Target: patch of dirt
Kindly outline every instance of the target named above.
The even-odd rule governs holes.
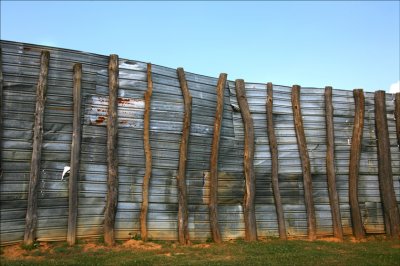
[[[198,248],[210,248],[211,245],[210,244],[202,243],[203,244],[199,244],[193,245],[193,247]]]
[[[40,246],[34,249],[30,250],[26,250],[21,247],[21,244],[17,244],[9,246],[3,247],[2,248],[3,254],[1,255],[10,260],[18,260],[22,258],[25,259],[40,261],[44,259],[44,255],[47,253],[51,253],[52,252],[51,247],[48,243],[40,243]]]
[[[400,244],[396,245],[393,245],[392,248],[396,248],[400,249]]]
[[[10,259],[16,259],[20,258],[24,256],[27,256],[27,251],[22,249],[20,246],[21,245],[14,245],[10,246],[7,246],[2,248],[3,253],[2,255]]]
[[[85,243],[82,247],[83,252],[93,251],[97,251],[101,249],[105,249],[105,247],[101,245],[97,245],[96,243],[92,243],[88,242],[90,243]]]
[[[317,240],[319,240],[327,242],[343,242],[341,239],[333,237],[324,237],[319,239]]]
[[[162,248],[162,246],[158,244],[150,242],[144,242],[144,241],[131,239],[125,242],[121,245],[123,248],[127,248],[132,249],[130,248],[145,250],[158,250]]]
[[[355,243],[361,243],[369,241],[365,238],[363,239],[357,239],[354,237],[350,237],[350,242]]]

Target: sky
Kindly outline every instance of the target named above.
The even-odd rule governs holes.
[[[123,58],[141,61],[174,68],[181,67],[190,72],[215,77],[224,71],[230,80],[241,78],[247,82],[270,83],[290,86],[296,84],[306,87],[319,87],[332,86],[338,89],[362,88],[367,91],[399,89],[400,71],[400,1],[343,2],[339,1],[289,2],[250,2],[246,1],[200,2],[117,2],[99,1],[83,2],[73,1],[67,2],[1,1],[1,39],[6,40],[53,46],[107,55],[116,54]]]

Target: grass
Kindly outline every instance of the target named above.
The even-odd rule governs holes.
[[[313,242],[298,240],[283,241],[276,239],[249,243],[242,241],[229,242],[221,244],[194,244],[190,246],[181,246],[173,242],[153,241],[160,246],[156,249],[146,250],[138,248],[127,248],[119,244],[113,248],[100,246],[96,249],[85,250],[84,246],[89,243],[80,243],[74,247],[70,247],[64,243],[48,243],[46,250],[37,249],[29,250],[23,250],[24,255],[9,258],[5,249],[1,256],[1,265],[399,265],[400,259],[400,240],[387,240],[380,238],[370,238],[367,242],[355,243],[348,240],[339,243],[335,242],[317,241]]]

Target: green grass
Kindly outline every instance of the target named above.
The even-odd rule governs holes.
[[[251,243],[240,241],[231,242],[220,244],[207,244],[187,246],[181,246],[172,242],[153,241],[161,245],[161,249],[151,250],[130,249],[117,245],[115,250],[104,246],[94,251],[83,252],[83,242],[71,248],[64,243],[52,243],[50,249],[41,252],[40,249],[24,250],[26,254],[23,257],[11,260],[5,256],[6,252],[1,254],[1,265],[336,265],[400,265],[400,241],[371,238],[366,242],[354,243],[347,241],[339,243],[320,241],[311,242],[298,240],[282,241],[276,239]]]

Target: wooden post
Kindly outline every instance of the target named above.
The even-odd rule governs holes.
[[[244,206],[245,239],[247,241],[257,241],[257,229],[255,213],[255,196],[256,188],[254,170],[253,166],[254,152],[254,130],[253,121],[248,104],[246,97],[244,79],[238,79],[235,81],[236,95],[237,99],[241,113],[242,118],[244,126],[244,165],[245,183]]]
[[[300,91],[301,87],[295,84],[292,88],[292,97],[291,97],[295,128],[297,141],[302,165],[304,192],[306,210],[307,214],[308,234],[310,240],[316,240],[316,221],[314,204],[313,199],[312,184],[311,169],[309,156],[307,146],[304,130],[303,122],[302,118],[300,100]]]
[[[377,91],[375,94],[375,120],[378,156],[378,173],[381,197],[382,201],[385,224],[386,235],[389,237],[395,238],[400,236],[400,219],[399,212],[393,185],[393,177],[391,161],[390,145],[386,111],[386,102],[385,91]]]
[[[277,142],[274,129],[273,114],[273,84],[268,82],[267,87],[267,103],[266,101],[267,128],[271,158],[272,166],[271,173],[272,181],[272,185],[274,196],[275,206],[277,215],[279,235],[281,239],[285,240],[287,239],[286,232],[286,228],[285,223],[284,214],[280,192],[279,185],[279,174],[278,153]]]
[[[108,168],[107,191],[107,198],[105,211],[104,230],[104,240],[106,245],[114,245],[115,241],[114,226],[118,200],[118,161],[117,148],[118,126],[118,119],[117,115],[119,78],[119,68],[118,55],[110,55],[108,70],[109,90],[108,121],[107,122],[107,156]]]
[[[2,63],[2,50],[0,46],[0,149],[2,146],[3,128],[3,82]],[[3,174],[2,161],[2,157],[0,152],[0,181],[2,178]]]
[[[210,197],[209,206],[210,222],[211,234],[214,242],[221,243],[221,236],[219,228],[218,219],[218,160],[219,150],[220,134],[222,126],[222,122],[224,105],[224,94],[227,77],[227,74],[221,73],[218,81],[216,90],[217,94],[217,103],[215,115],[214,129],[214,133],[212,143],[211,153],[210,160]]]
[[[363,135],[364,117],[364,111],[365,101],[363,91],[362,89],[354,89],[353,92],[355,103],[355,111],[353,132],[352,136],[350,152],[349,173],[349,200],[351,213],[352,227],[354,236],[358,239],[361,239],[365,237],[365,233],[358,201],[358,177],[359,173],[362,135]]]
[[[143,179],[142,196],[142,202],[140,218],[141,235],[142,241],[147,241],[148,237],[147,230],[147,219],[149,196],[149,184],[151,176],[152,170],[152,155],[150,143],[150,111],[151,101],[153,86],[151,68],[152,70],[152,66],[149,62],[147,65],[147,90],[144,95],[145,102],[144,119],[144,139],[145,165],[145,174]]]
[[[42,51],[41,54],[39,78],[36,91],[36,104],[33,133],[32,156],[31,160],[30,179],[28,191],[28,196],[25,228],[24,237],[24,245],[32,245],[36,238],[37,216],[37,195],[40,171],[41,156],[43,136],[44,116],[45,103],[46,99],[47,83],[49,65],[50,53],[47,51]]]
[[[73,66],[73,126],[71,152],[70,166],[69,189],[69,205],[68,222],[67,241],[70,246],[74,245],[76,241],[76,229],[78,206],[78,179],[80,163],[81,132],[81,88],[82,70],[82,66],[79,62]]]
[[[333,115],[332,92],[332,87],[327,86],[325,89],[325,103],[326,125],[327,142],[326,163],[327,178],[329,198],[331,210],[333,229],[333,236],[341,240],[343,239],[343,233],[339,203],[339,199],[336,187],[335,159],[334,142],[334,126]]]
[[[399,151],[400,149],[400,92],[397,92],[395,95],[395,113],[396,129],[397,140]]]
[[[185,74],[183,68],[178,68],[177,72],[181,89],[183,95],[184,103],[184,117],[183,124],[182,135],[179,152],[179,160],[177,180],[178,186],[178,236],[180,244],[186,245],[190,244],[189,232],[188,225],[188,214],[187,199],[186,176],[186,170],[187,154],[189,138],[191,122],[192,100],[188,86],[186,81]]]

